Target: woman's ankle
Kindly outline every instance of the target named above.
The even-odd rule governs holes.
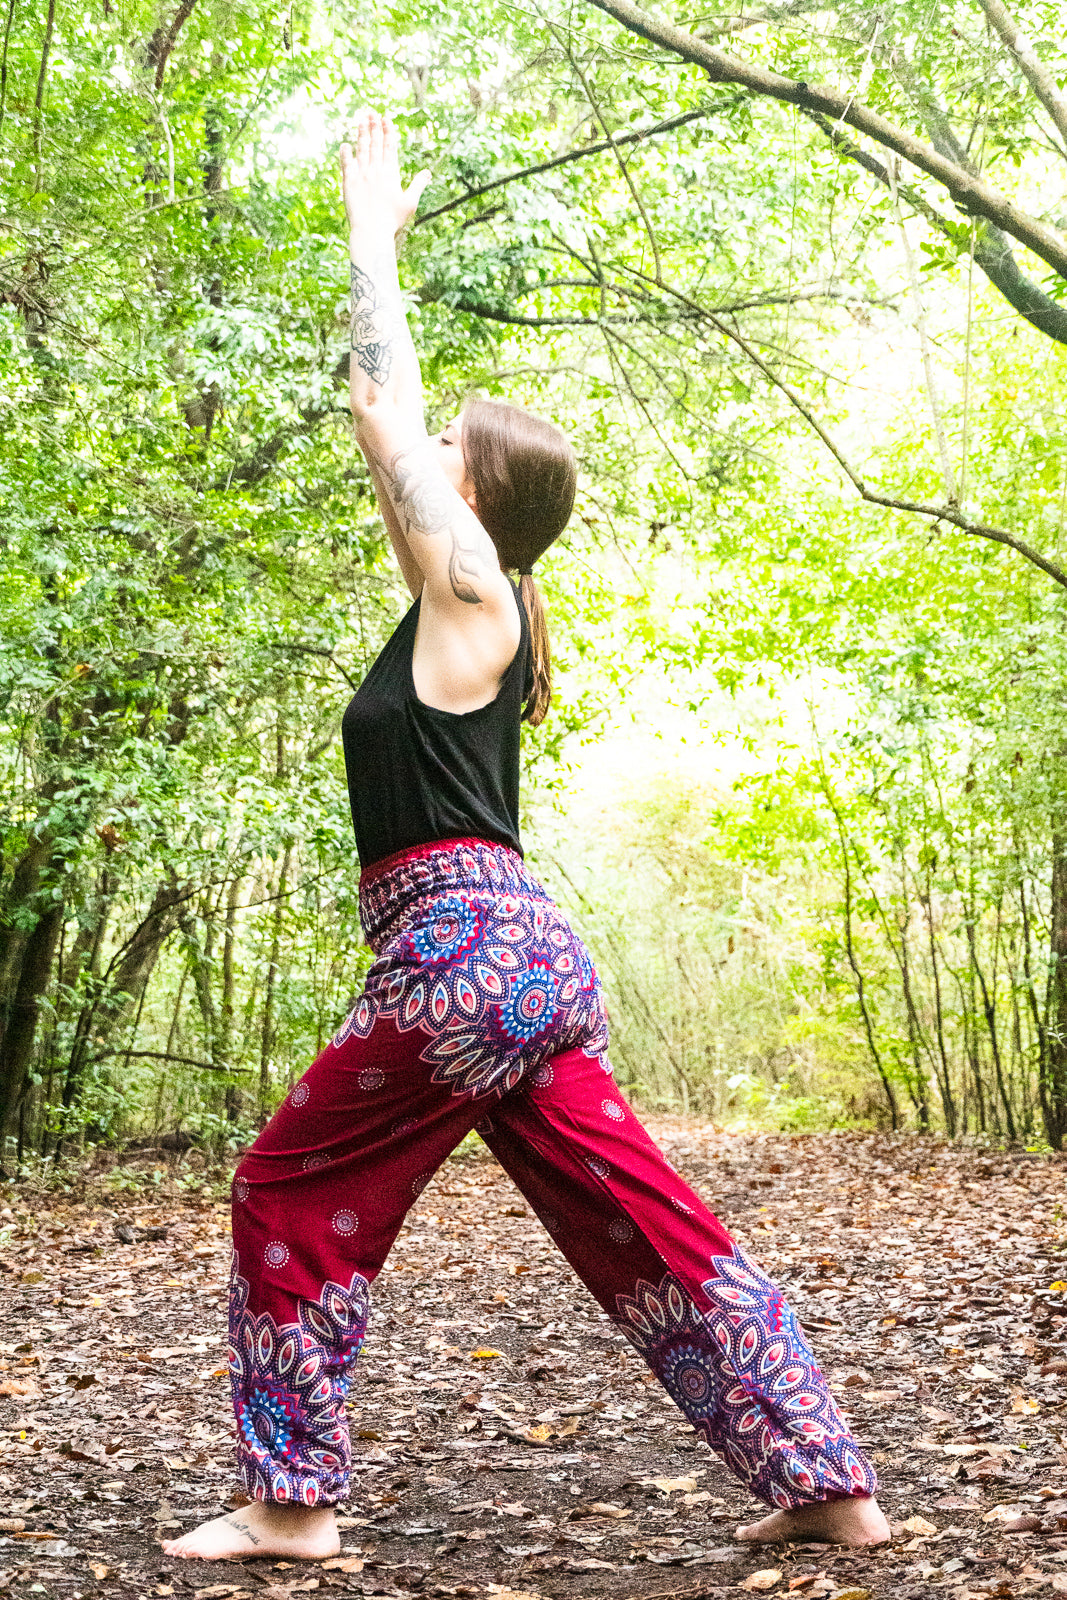
[[[335,1520],[337,1507],[330,1505],[309,1507],[300,1503],[276,1501],[256,1501],[238,1509],[245,1511],[257,1506],[261,1507],[264,1514],[293,1522]]]

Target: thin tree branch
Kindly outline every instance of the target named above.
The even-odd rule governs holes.
[[[140,1058],[167,1061],[199,1068],[205,1070],[234,1074],[251,1074],[253,1069],[244,1067],[232,1067],[199,1060],[162,1051],[142,1050],[127,1051],[122,1048],[98,1052],[88,1059],[87,1064],[121,1055],[133,1058]]]
[[[359,689],[359,681],[353,678],[347,671],[336,659],[332,652],[323,647],[315,647],[292,641],[273,642],[270,648],[279,651],[286,651],[317,656],[329,662],[353,691]]]
[[[43,147],[44,101],[47,78],[47,72],[53,39],[56,8],[56,0],[49,0],[46,24],[34,105],[33,142],[35,165],[34,194],[38,193],[41,187]]]
[[[914,310],[914,319],[919,338],[928,400],[933,421],[940,460],[945,498],[949,503],[956,504],[959,498],[946,437],[927,329],[926,316],[913,254],[900,205],[894,161],[890,166],[891,191],[895,215],[904,250]]]
[[[667,285],[659,285],[666,293],[696,311],[703,310],[706,320],[745,353],[749,359],[786,398],[818,436],[862,499],[870,503],[950,523],[965,533],[1010,547],[1067,590],[1067,571],[1043,555],[1022,539],[1006,530],[973,520],[957,505],[950,503],[940,505],[888,495],[869,487],[853,467],[836,442],[819,421],[807,403],[789,383],[777,375],[752,346],[739,332],[713,313],[701,307],[680,291]]]
[[[1053,75],[1036,54],[1023,31],[1000,0],[978,0],[989,20],[1015,58],[1035,94],[1052,119],[1063,140],[1067,145],[1067,100],[1061,92]]]
[[[157,92],[161,89],[167,62],[183,26],[190,16],[196,4],[196,0],[182,0],[168,28],[161,24],[152,35],[145,52],[146,64],[154,70],[154,86]]]
[[[1040,332],[1058,342],[1067,344],[1067,307],[1052,299],[1020,270],[1005,232],[991,223],[975,217],[973,221],[973,258],[992,284],[1016,310]],[[891,188],[888,166],[857,144],[828,117],[814,111],[804,111],[805,115],[825,134],[835,149],[871,174],[887,188]],[[938,232],[958,248],[958,225],[944,217],[913,186],[897,182],[898,194]]]
[[[16,8],[17,0],[9,0],[0,65],[0,129],[2,129],[6,106],[8,67],[8,58],[10,37]]]
[[[661,133],[667,132],[740,103],[746,96],[737,94],[716,102],[707,104],[641,129],[615,135],[613,139],[606,139],[515,171],[493,180],[416,217],[410,226],[419,227],[469,202],[510,184],[598,154],[617,146],[635,144]]]
[[[850,124],[940,182],[964,213],[980,216],[1004,230],[1067,279],[1067,238],[1026,212],[1013,201],[908,130],[896,125],[861,101],[833,87],[786,78],[759,65],[734,58],[680,29],[661,21],[628,0],[590,0],[596,6],[636,35],[701,67],[715,83],[739,83],[755,93]]]
[[[639,322],[655,322],[652,297],[629,286],[605,281],[603,288],[609,292],[635,300],[646,308],[646,314],[639,316],[616,313],[574,316],[541,314],[526,314],[477,302],[460,301],[450,302],[450,309],[502,324],[533,327],[599,326],[603,324],[619,324],[632,326]],[[746,310],[816,301],[843,301],[849,304],[893,304],[894,300],[874,299],[832,289],[771,292],[711,308],[719,315],[729,315]],[[520,293],[535,293],[551,287],[599,288],[597,283],[576,281],[569,285],[565,281],[558,284],[531,285]],[[439,296],[423,291],[416,296],[422,304],[435,303]],[[697,320],[702,313],[684,311],[677,319],[683,322]]]
[[[657,238],[650,218],[618,145],[602,113],[585,74],[571,48],[566,36],[548,19],[544,19],[554,36],[564,49],[573,70],[615,156],[620,171],[641,217],[650,245],[655,265],[655,280],[658,284],[662,278],[662,268]],[[540,12],[540,6],[534,1],[535,8]]]

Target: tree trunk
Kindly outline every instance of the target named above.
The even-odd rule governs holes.
[[[266,978],[261,1040],[259,1088],[259,1110],[264,1114],[268,1107],[271,1067],[277,1032],[274,1017],[275,999],[285,901],[292,856],[292,846],[287,846],[278,879],[273,919],[271,951]]]
[[[1061,801],[1053,818],[1049,969],[1044,1026],[1045,1046],[1040,1087],[1043,1118],[1048,1142],[1054,1149],[1062,1149],[1067,1131],[1067,806]],[[1060,764],[1067,758],[1067,749],[1059,752]]]
[[[46,898],[41,888],[53,857],[53,839],[47,834],[31,841],[14,868],[9,895],[5,896],[3,924],[0,928],[0,1135],[6,1133],[23,1098],[34,1047],[40,1003],[48,987],[63,918],[63,903]]]
[[[22,1105],[35,1045],[40,1003],[48,987],[64,914],[63,902],[56,902],[41,914],[26,939],[17,985],[8,1005],[0,1056],[0,1130],[6,1130],[13,1114]]]

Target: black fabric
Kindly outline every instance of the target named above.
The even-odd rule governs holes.
[[[450,838],[476,837],[511,846],[521,853],[518,819],[521,711],[533,682],[529,628],[518,587],[512,584],[520,617],[520,643],[495,698],[482,708],[459,714],[432,707],[417,699],[411,666],[421,601],[416,600],[393,633],[342,716],[342,736],[352,816],[360,862],[364,868],[401,850]]]

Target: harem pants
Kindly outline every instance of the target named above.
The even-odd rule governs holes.
[[[646,1361],[694,1427],[761,1500],[782,1508],[876,1490],[876,1474],[852,1437],[784,1297],[668,1163],[613,1084],[600,986],[588,954],[560,911],[512,850],[469,838],[413,849],[365,871],[360,882],[361,919],[376,956],[363,994],[339,1033],[293,1089],[240,1165],[234,1180],[230,1355],[240,1477],[250,1497],[327,1506],[348,1498],[350,1457],[344,1402],[368,1320],[369,1291],[414,1200],[465,1134],[475,1126],[588,1288]]]

